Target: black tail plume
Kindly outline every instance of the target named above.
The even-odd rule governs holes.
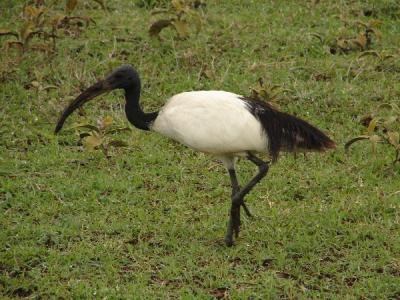
[[[276,161],[280,151],[296,152],[297,151],[324,151],[328,149],[334,149],[336,146],[334,141],[317,128],[305,121],[299,118],[275,109],[269,104],[265,102],[248,98],[242,98],[246,103],[250,112],[261,122],[262,126],[268,137],[268,148],[272,161]]]

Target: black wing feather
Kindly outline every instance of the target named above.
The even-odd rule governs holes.
[[[307,122],[299,118],[284,112],[281,112],[272,107],[269,103],[250,98],[243,97],[242,100],[246,103],[249,110],[260,122],[268,138],[268,148],[272,161],[276,161],[280,151],[287,151],[291,152],[302,151],[322,151],[336,147],[334,142],[325,134],[320,130]]]

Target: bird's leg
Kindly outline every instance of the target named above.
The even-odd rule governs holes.
[[[225,238],[225,242],[227,246],[232,246],[233,244],[233,233],[237,239],[239,233],[240,225],[240,205],[239,199],[234,196],[232,196],[232,201],[231,205],[229,223],[228,222],[227,232]]]
[[[228,169],[228,171],[230,176],[232,189],[231,199],[231,203],[230,216],[226,235],[225,240],[227,246],[233,246],[233,235],[235,234],[236,237],[238,237],[240,226],[240,208],[242,204],[245,208],[244,200],[235,196],[240,192],[240,189],[234,168]],[[246,206],[246,210],[248,211]]]
[[[240,186],[239,186],[237,178],[235,169],[230,169],[228,170],[230,177],[231,181],[232,191],[231,197],[233,198],[236,194],[240,192]],[[245,212],[248,217],[252,217],[252,215],[246,205],[244,201],[244,198],[242,198],[241,201],[241,205],[243,208]]]
[[[229,173],[231,178],[232,186],[232,201],[230,214],[230,218],[226,235],[225,242],[227,246],[233,246],[233,233],[237,239],[239,233],[240,227],[240,207],[242,204],[247,214],[249,212],[243,201],[245,195],[267,174],[269,167],[268,163],[260,159],[254,155],[252,153],[248,152],[247,158],[252,162],[258,166],[259,172],[250,180],[248,184],[241,189],[239,189],[235,172],[230,170]]]
[[[241,189],[237,196],[239,197],[243,197],[250,192],[251,189],[264,177],[265,177],[268,171],[269,167],[269,163],[262,160],[250,152],[248,152],[247,155],[247,159],[248,159],[252,162],[258,166],[259,170],[258,174],[257,174],[250,180],[248,184]]]

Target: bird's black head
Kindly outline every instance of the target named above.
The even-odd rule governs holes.
[[[115,89],[129,89],[133,88],[140,92],[140,80],[139,76],[137,72],[132,66],[128,65],[122,65],[113,71],[103,80],[99,81],[85,90],[73,101],[70,104],[63,112],[60,117],[56,126],[55,130],[56,134],[59,130],[60,131],[65,121],[68,117],[74,111],[85,103],[94,98],[100,95]]]
[[[139,76],[136,70],[130,65],[122,65],[114,70],[106,77],[103,84],[111,90],[116,89],[126,89],[133,86],[140,86],[140,81]]]

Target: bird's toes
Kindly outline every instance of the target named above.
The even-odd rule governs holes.
[[[235,237],[238,238],[240,230],[241,221],[240,220],[240,207],[235,214],[234,219],[233,217],[233,222],[232,227]]]
[[[231,237],[226,237],[225,239],[225,243],[227,247],[232,247],[234,244],[233,238]]]
[[[238,238],[240,230],[240,224],[239,224],[233,228],[234,234],[236,239],[237,238]]]
[[[244,200],[241,204],[241,205],[243,208],[247,216],[247,217],[252,218],[253,218],[253,215],[248,208],[244,202]]]

